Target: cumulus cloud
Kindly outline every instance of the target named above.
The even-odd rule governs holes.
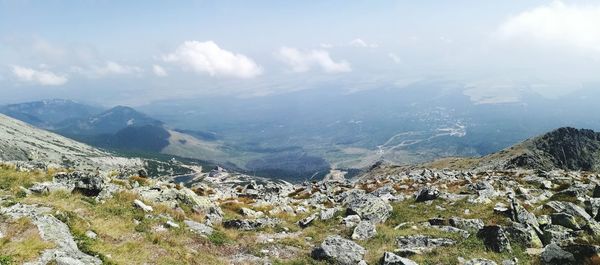
[[[57,86],[65,84],[69,79],[65,76],[56,74],[52,72],[45,70],[38,70],[30,68],[14,65],[16,66],[12,66],[12,72],[15,77],[19,80],[25,82],[35,83],[44,86]]]
[[[349,46],[350,45],[354,47],[369,48],[375,48],[379,46],[375,43],[368,43],[365,41],[359,38],[358,38],[349,42]]]
[[[527,43],[532,41],[538,44],[540,43],[566,46],[580,50],[600,52],[600,4],[583,6],[583,5],[566,4],[560,1],[554,1],[552,3],[540,6],[511,17],[500,26],[497,33],[502,39],[523,41]]]
[[[332,59],[327,51],[323,50],[316,50],[302,51],[294,48],[282,47],[278,53],[278,57],[295,72],[305,72],[310,70],[314,67],[319,67],[324,71],[328,73],[332,73],[351,72],[351,65],[346,61],[342,60],[337,62]]]
[[[263,71],[261,67],[250,58],[242,54],[236,53],[220,48],[215,42],[211,41],[202,42],[196,41],[187,41],[182,44],[173,52],[162,57],[165,62],[174,63],[178,64],[185,69],[191,70],[200,73],[207,73],[211,76],[220,76],[242,78],[252,78],[261,75]]]
[[[160,77],[164,77],[169,75],[168,74],[164,68],[159,65],[153,65],[153,72],[156,76]]]

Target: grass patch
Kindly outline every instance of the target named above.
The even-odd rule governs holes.
[[[37,227],[31,223],[29,219],[25,218],[21,218],[16,220],[1,220],[7,226],[2,229],[5,229],[5,236],[0,241],[0,257],[2,257],[0,264],[21,264],[28,261],[32,261],[38,257],[44,250],[53,248],[54,244],[43,240],[40,236]]]

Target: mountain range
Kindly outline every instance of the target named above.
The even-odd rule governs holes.
[[[313,177],[322,178],[331,168],[352,172],[365,168],[379,161],[402,165],[427,162],[446,157],[473,157],[486,156],[554,128],[567,126],[600,129],[589,111],[566,111],[562,109],[595,110],[593,91],[582,91],[566,96],[580,103],[575,106],[568,100],[548,99],[531,93],[519,101],[487,103],[472,100],[460,84],[446,83],[417,82],[400,89],[395,88],[344,93],[334,89],[315,89],[255,98],[209,97],[202,99],[157,102],[134,108],[122,106],[105,108],[64,100],[49,100],[1,106],[0,112],[34,125],[95,146],[127,153],[161,154],[207,161],[253,174],[287,179],[297,181]],[[566,108],[554,108],[561,105]]]

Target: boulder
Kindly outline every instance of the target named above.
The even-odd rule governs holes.
[[[303,219],[298,221],[298,225],[302,228],[306,228],[307,227],[315,220],[316,220],[318,215],[315,213]]]
[[[446,238],[434,238],[429,236],[423,235],[412,235],[410,236],[401,236],[396,239],[396,242],[400,253],[411,255],[414,254],[418,254],[431,251],[432,250],[439,247],[454,245],[456,241]]]
[[[248,231],[260,229],[266,227],[273,227],[281,222],[277,219],[269,218],[260,218],[253,220],[242,220],[238,219],[230,220],[223,222],[223,227],[230,229],[244,230]]]
[[[418,265],[417,263],[407,258],[401,257],[391,252],[385,252],[383,257],[380,260],[379,264],[382,265]]]
[[[559,243],[566,241],[567,241],[572,238],[571,233],[574,231],[572,230],[562,226],[554,225],[548,225],[543,228],[543,233],[542,238],[541,238],[544,244]]]
[[[323,220],[328,220],[334,217],[338,209],[336,208],[329,208],[321,210],[320,215],[320,219]]]
[[[184,220],[184,224],[192,231],[195,233],[205,236],[211,235],[212,234],[214,230],[210,226],[190,220]]]
[[[477,232],[477,237],[483,240],[486,248],[495,252],[503,252],[507,251],[510,252],[512,251],[509,240],[504,228],[498,225],[492,225],[488,226],[485,226]]]
[[[352,235],[352,239],[355,240],[366,240],[371,238],[375,236],[377,232],[376,233],[376,228],[374,224],[369,221],[360,221],[356,227],[355,227]]]
[[[575,258],[572,254],[564,250],[557,245],[553,243],[546,246],[542,252],[540,257],[542,264],[555,265],[563,265],[574,264]]]
[[[478,231],[482,228],[484,227],[484,222],[480,219],[466,219],[458,217],[454,217],[449,219],[449,224],[454,227],[464,230],[471,231]]]
[[[507,229],[508,234],[510,242],[515,242],[529,248],[539,248],[544,247],[541,240],[536,232],[530,225],[513,222]]]
[[[362,261],[366,251],[363,247],[354,242],[336,235],[327,237],[320,245],[312,251],[311,256],[318,260],[324,260],[332,264],[349,265],[355,265]]]
[[[359,215],[362,220],[367,220],[371,221],[375,223],[381,223],[385,222],[390,215],[393,209],[391,205],[386,201],[373,195],[369,194],[363,194],[352,199],[348,201],[346,205],[347,209],[347,215]]]
[[[137,199],[136,198],[133,202],[133,205],[136,207],[141,209],[145,212],[152,212],[153,210],[153,208],[151,206],[147,205],[141,201]]]
[[[590,198],[584,201],[585,211],[597,221],[600,221],[600,213],[599,215],[600,209],[600,198]]]
[[[255,211],[251,209],[243,207],[243,208],[240,209],[240,214],[243,216],[251,218],[258,218],[263,216],[264,214],[264,213],[259,211]]]
[[[434,187],[425,187],[420,190],[419,190],[415,198],[416,202],[422,202],[437,199],[440,195],[440,193],[438,189]]]
[[[570,253],[574,256],[576,264],[597,264],[600,259],[600,246],[596,245],[580,244],[570,244],[562,247],[562,249]]]
[[[574,216],[573,216],[569,214],[565,213],[560,212],[562,213],[554,213],[550,215],[552,224],[555,225],[560,225],[570,229],[576,230],[580,230],[581,228],[577,222]]]
[[[97,196],[102,190],[105,184],[104,178],[98,175],[85,172],[76,171],[68,173],[61,172],[54,175],[53,180],[55,183],[59,183],[69,187],[72,187],[74,192],[79,192],[87,196]]]
[[[554,212],[559,213],[566,213],[583,219],[587,221],[591,219],[592,217],[581,207],[575,204],[570,202],[556,201],[550,201],[544,205],[544,208],[550,209]]]
[[[348,228],[355,227],[361,220],[360,216],[356,215],[349,215],[342,219],[342,224],[343,224]]]

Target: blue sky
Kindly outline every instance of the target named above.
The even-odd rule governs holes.
[[[550,96],[559,95],[598,81],[597,70],[600,64],[600,3],[589,1],[255,1],[24,1],[0,1],[0,85],[6,102],[53,97],[65,97],[105,104],[143,104],[158,100],[195,97],[207,95],[260,96],[316,87],[323,83],[338,84],[342,89],[355,90],[404,85],[419,80],[436,78],[464,83],[466,93],[474,99],[494,95],[503,100],[516,100],[521,89],[532,89]]]

